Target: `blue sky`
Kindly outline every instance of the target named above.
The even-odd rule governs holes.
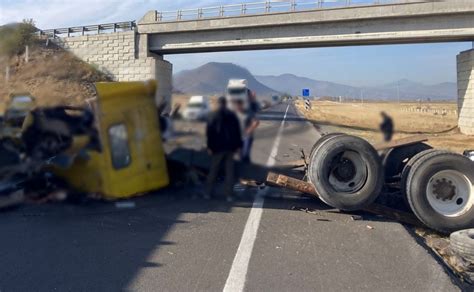
[[[290,73],[311,78],[355,85],[369,86],[392,82],[404,78],[419,82],[430,84],[456,81],[456,55],[461,51],[472,48],[472,43],[445,43],[437,44],[376,46],[302,49],[244,52],[234,52],[165,56],[174,64],[175,72],[196,67],[211,61],[236,63],[249,69],[253,74],[270,75]],[[25,18],[33,18],[38,26],[42,29],[140,19],[149,10],[173,10],[236,3],[255,2],[255,0],[220,1],[212,0],[108,0],[0,0],[0,24],[19,21]],[[361,2],[365,0],[352,0]]]

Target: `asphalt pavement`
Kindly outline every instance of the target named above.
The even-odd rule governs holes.
[[[273,188],[257,189],[237,186],[236,193],[240,196],[234,203],[227,203],[221,196],[209,201],[191,198],[198,190],[194,188],[171,188],[135,200],[136,206],[130,209],[117,209],[113,203],[92,203],[84,205],[51,204],[47,205],[31,205],[0,213],[0,291],[241,291],[458,291],[457,283],[414,234],[412,230],[398,223],[367,215],[360,221],[352,221],[349,215],[337,212],[319,201],[285,190]],[[262,123],[258,130],[252,155],[254,163],[269,167],[300,158],[300,148],[308,152],[319,136],[318,130],[298,115],[293,105],[285,103],[270,108],[261,114]],[[203,145],[202,126],[191,123],[176,123],[181,146],[199,148]],[[306,207],[312,212],[302,212]]]

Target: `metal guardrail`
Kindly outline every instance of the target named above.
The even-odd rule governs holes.
[[[411,2],[406,0],[273,0],[271,1],[225,5],[191,9],[185,9],[174,11],[156,11],[156,21],[161,22],[195,20],[206,18],[215,18],[250,15],[283,12],[291,12],[318,9],[324,9],[361,6],[374,5],[379,5]],[[417,2],[424,2],[422,0]]]
[[[54,38],[60,36],[68,36],[66,37],[75,36],[86,35],[108,33],[121,31],[134,30],[136,26],[136,21],[129,21],[127,22],[123,22],[113,23],[94,25],[82,26],[63,28],[56,29],[38,30],[37,33],[41,36],[46,36]]]
[[[183,9],[175,11],[155,11],[155,20],[159,22],[165,22],[191,20],[196,20],[206,18],[218,18],[235,16],[254,15],[271,13],[303,11],[307,10],[365,6],[417,2],[435,2],[444,0],[269,0],[271,1],[236,4],[190,9]],[[130,30],[134,30],[137,26],[136,21],[122,22],[63,28],[42,30],[38,30],[36,34],[55,38],[59,36],[78,36],[114,32]]]

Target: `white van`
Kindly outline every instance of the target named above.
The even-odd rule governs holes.
[[[206,96],[192,96],[189,101],[189,102],[184,111],[183,114],[184,119],[189,120],[206,120],[211,110],[210,107],[209,98]]]

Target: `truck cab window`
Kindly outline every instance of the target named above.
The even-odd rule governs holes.
[[[126,167],[130,164],[131,160],[130,149],[129,150],[128,137],[127,130],[124,124],[118,124],[110,127],[108,131],[110,144],[111,148],[111,157],[112,163],[115,169],[121,169]]]

